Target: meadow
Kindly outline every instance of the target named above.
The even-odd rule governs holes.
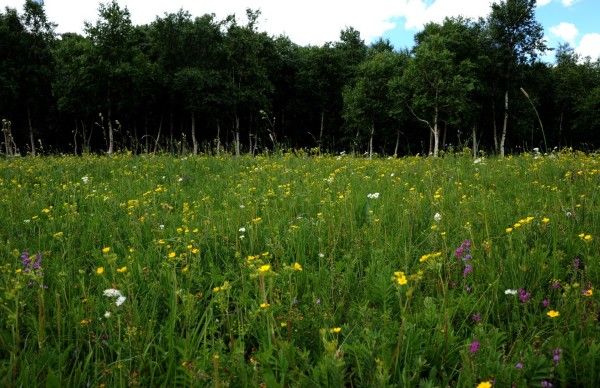
[[[302,153],[266,157],[84,156],[65,156],[1,159],[0,164],[0,383],[1,387],[32,386],[214,386],[313,387],[317,386],[430,387],[594,387],[600,384],[600,157],[570,151],[544,156],[529,154],[504,158],[476,159],[458,154],[435,158],[412,157],[368,160],[346,156],[310,156]]]

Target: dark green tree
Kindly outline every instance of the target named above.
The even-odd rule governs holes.
[[[494,60],[498,67],[504,92],[504,116],[502,130],[497,148],[502,157],[505,153],[505,145],[509,115],[509,93],[515,89],[519,90],[519,86],[515,84],[515,80],[519,78],[519,74],[525,64],[529,64],[536,60],[537,56],[547,49],[543,36],[543,28],[535,19],[536,0],[504,0],[492,5],[492,10],[487,20],[487,25],[492,47],[491,50]],[[493,135],[497,140],[497,134]]]

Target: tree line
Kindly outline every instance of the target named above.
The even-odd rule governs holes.
[[[284,36],[271,36],[257,28],[261,12],[248,9],[246,23],[239,23],[234,15],[219,21],[212,13],[193,18],[187,11],[166,14],[145,25],[132,25],[129,11],[114,1],[99,5],[99,20],[85,24],[84,35],[72,33],[57,34],[41,3],[26,0],[22,12],[7,7],[0,15],[0,117],[2,121],[1,150],[7,155],[58,152],[73,153],[131,151],[135,153],[159,152],[190,153],[251,153],[304,147],[320,152],[350,151],[370,155],[433,154],[469,146],[476,155],[479,150],[501,154],[537,147],[545,151],[568,146],[591,151],[600,142],[600,59],[581,58],[566,44],[556,49],[554,65],[541,62],[540,57],[547,49],[541,25],[535,20],[535,0],[503,0],[492,5],[490,15],[484,19],[447,18],[442,24],[429,23],[416,35],[413,49],[395,49],[389,41],[381,39],[367,46],[355,28],[343,29],[338,41],[318,46],[299,46]]]

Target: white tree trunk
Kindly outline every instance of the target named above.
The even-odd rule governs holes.
[[[235,151],[236,157],[239,157],[240,155],[240,142],[239,123],[239,118],[236,114],[235,119]]]
[[[193,155],[197,155],[198,151],[198,147],[195,130],[195,116],[194,112],[191,112],[191,133],[193,145]]]
[[[509,103],[508,90],[506,90],[505,93],[504,115],[503,127],[501,137],[499,148],[500,150],[500,156],[503,157],[505,156],[505,148],[504,150],[507,128]]]
[[[113,131],[111,114],[110,101],[109,99],[108,115],[107,118],[108,119],[109,137],[109,145],[108,149],[107,154],[110,155],[113,153],[114,148]]]
[[[31,154],[32,156],[36,156],[36,150],[34,138],[32,123],[30,111],[29,106],[27,108],[27,114],[29,129],[29,133],[31,150]]]
[[[438,108],[436,105],[435,110],[434,118],[433,135],[434,140],[433,155],[434,157],[438,157],[439,151],[439,137],[438,116]]]
[[[478,145],[476,135],[476,126],[474,125],[472,129],[472,141],[473,157],[476,158],[478,154]]]
[[[371,125],[370,137],[369,144],[369,157],[370,161],[372,159],[373,149],[373,139],[375,127],[373,123]]]

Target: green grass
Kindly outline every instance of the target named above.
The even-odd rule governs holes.
[[[86,157],[49,157],[0,160],[0,386],[258,386],[475,386],[487,380],[498,386],[541,386],[544,380],[559,386],[597,386],[600,382],[599,264],[600,216],[600,159],[596,156],[567,153],[538,158],[528,155],[475,162],[458,154],[438,159],[410,158],[369,161],[355,158],[291,156],[240,158],[146,156]],[[22,252],[43,255],[40,270],[22,264]],[[455,256],[455,249],[469,239],[472,259],[465,262]],[[128,299],[119,306],[102,292],[116,288]],[[523,288],[530,296],[506,295],[505,290]],[[546,314],[552,310],[561,314],[553,319]],[[473,272],[462,275],[468,263]],[[552,360],[560,348],[560,360]]]

